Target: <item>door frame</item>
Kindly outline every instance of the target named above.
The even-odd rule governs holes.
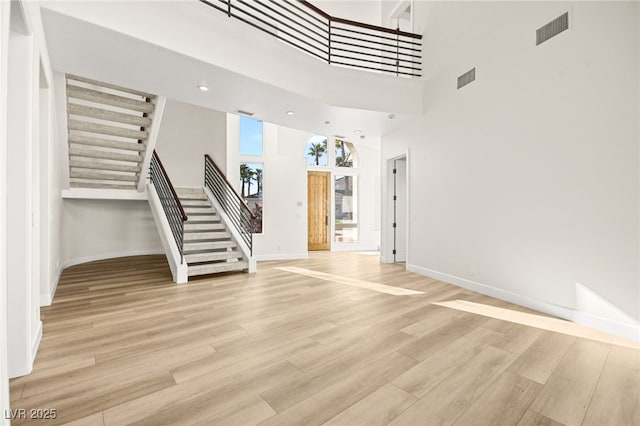
[[[307,170],[307,198],[309,193],[309,178],[310,174],[323,175],[327,178],[327,193],[325,194],[327,205],[326,227],[327,235],[327,248],[311,249],[308,237],[307,238],[307,251],[317,251],[326,250],[331,251],[333,246],[332,229],[333,231],[332,221],[333,219],[332,208],[334,201],[332,191],[333,193],[332,171],[316,170]],[[309,216],[310,200],[307,199],[307,237],[309,234],[310,221],[308,220]]]
[[[410,153],[408,148],[406,151],[386,156],[383,162],[383,174],[384,178],[382,192],[382,219],[381,254],[380,259],[382,263],[394,263],[393,249],[394,245],[394,235],[392,226],[393,220],[393,162],[402,158],[406,158],[406,169],[405,173],[406,191],[405,216],[404,219],[406,236],[405,241],[405,250],[406,256],[405,267],[407,268],[410,264],[410,245],[411,231],[410,212],[411,202],[410,191],[411,187],[410,176]]]

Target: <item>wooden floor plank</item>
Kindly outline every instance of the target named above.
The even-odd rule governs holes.
[[[479,398],[489,386],[494,386],[493,382],[503,373],[511,362],[515,359],[513,353],[491,346],[487,346],[465,363],[458,366],[447,378],[436,385],[414,404],[393,420],[389,425],[444,424],[451,424]]]
[[[640,425],[640,384],[637,379],[640,373],[636,370],[623,367],[607,362],[602,372],[597,387],[589,405],[583,424],[589,426],[595,426],[609,423],[622,426]]]
[[[581,424],[594,392],[602,371],[611,345],[580,339],[574,342],[552,374],[531,406],[532,409],[549,418],[568,425]]]
[[[353,405],[325,423],[324,426],[348,426],[359,424],[373,426],[383,426],[387,424],[417,400],[415,397],[389,383],[368,396],[359,402]]]
[[[548,379],[569,348],[576,339],[575,337],[551,332],[545,332],[510,366],[509,371],[513,372],[521,376],[537,382],[544,384]]]
[[[454,424],[463,426],[472,424],[476,426],[513,425],[517,424],[524,415],[533,400],[543,386],[538,383],[511,373],[505,372],[484,392]]]

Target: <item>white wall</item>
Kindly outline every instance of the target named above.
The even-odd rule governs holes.
[[[342,18],[378,26],[382,25],[381,13],[382,9],[381,5],[383,1],[357,0],[319,0],[312,3],[333,17]]]
[[[380,152],[379,150],[355,144],[357,152],[358,160],[358,167],[352,171],[358,174],[359,186],[359,241],[356,243],[333,243],[332,250],[376,250],[380,248],[380,184],[381,180],[380,167]],[[340,175],[343,171],[334,171],[334,175],[336,174]]]
[[[59,149],[60,143],[56,120],[55,86],[56,82],[49,58],[40,11],[38,4],[27,2],[26,6],[34,28],[34,35],[37,53],[34,59],[34,74],[38,76],[36,81],[37,99],[34,104],[34,118],[33,123],[34,145],[38,154],[38,167],[39,183],[33,187],[39,194],[34,200],[38,199],[37,214],[37,228],[39,228],[39,254],[38,279],[40,287],[38,303],[42,306],[51,305],[61,270],[61,243],[59,234],[61,223],[60,219],[62,206],[60,195],[61,185],[60,171],[62,166]]]
[[[424,57],[429,59],[428,78],[424,93],[426,113],[420,119],[383,138],[383,159],[410,148],[410,267],[418,271],[488,291],[554,306],[589,311],[589,306],[576,306],[576,283],[582,283],[619,312],[608,319],[632,324],[640,318],[639,188],[639,3],[541,3],[535,2],[469,3],[447,2],[428,4],[418,2],[416,9],[425,32]],[[535,30],[569,9],[571,29],[536,47]],[[476,66],[477,80],[461,90],[456,90],[456,77]]]
[[[9,399],[9,382],[7,358],[7,291],[6,258],[7,225],[6,220],[6,173],[0,173],[0,409],[3,413],[10,408]],[[7,136],[6,130],[7,126],[7,108],[8,48],[10,2],[0,2],[0,170],[6,170]],[[0,424],[8,425],[10,421],[1,416]]]
[[[134,255],[165,253],[149,206],[147,201],[64,199],[63,204],[63,226],[62,230],[63,246],[63,257],[65,266],[106,258]]]
[[[209,154],[223,171],[226,167],[226,114],[221,112],[172,100],[167,100],[155,148],[174,186],[197,186],[202,187],[204,183],[204,154]]]
[[[37,92],[37,76],[34,72],[37,55],[33,34],[10,31],[9,36],[8,98],[7,143],[7,269],[8,291],[8,366],[10,377],[20,376],[30,372],[41,332],[41,324],[39,318],[39,288],[37,277],[33,276],[32,260],[34,243],[32,236],[35,216],[32,186],[33,178],[32,149],[38,138],[33,133],[33,120],[37,120],[37,113],[33,110],[38,101]],[[12,29],[18,19],[24,28],[24,18],[22,13],[16,13],[12,18]],[[11,8],[20,7],[20,3],[13,3]],[[27,24],[27,31],[31,31],[31,26]]]
[[[264,157],[260,162],[264,163],[263,204],[263,234],[254,234],[254,241],[255,246],[254,253],[258,260],[286,258],[303,258],[307,256],[307,212],[306,163],[300,152],[311,134],[287,128],[264,122],[263,134],[264,150]]]

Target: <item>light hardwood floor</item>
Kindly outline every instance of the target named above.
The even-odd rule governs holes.
[[[53,305],[42,310],[44,334],[32,374],[11,381],[12,409],[57,409],[56,420],[16,420],[13,424],[121,425],[125,424],[316,425],[575,425],[640,425],[640,349],[619,339],[589,339],[484,316],[433,304],[442,301],[463,300],[529,313],[533,311],[405,271],[404,266],[380,264],[377,257],[360,253],[313,253],[308,260],[260,263],[257,274],[232,274],[197,278],[185,285],[173,285],[167,263],[161,255],[100,261],[73,267],[64,271]],[[425,294],[396,296],[366,288],[366,282],[417,290]],[[277,269],[294,267],[357,280],[359,287],[343,282]]]

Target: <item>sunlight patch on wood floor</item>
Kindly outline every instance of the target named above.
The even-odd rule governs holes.
[[[275,269],[303,275],[346,285],[375,291],[386,294],[398,296],[415,295],[425,294],[423,292],[404,288],[386,285],[378,283],[355,279],[338,275],[320,272],[303,268],[295,267],[278,267],[273,269]]]

